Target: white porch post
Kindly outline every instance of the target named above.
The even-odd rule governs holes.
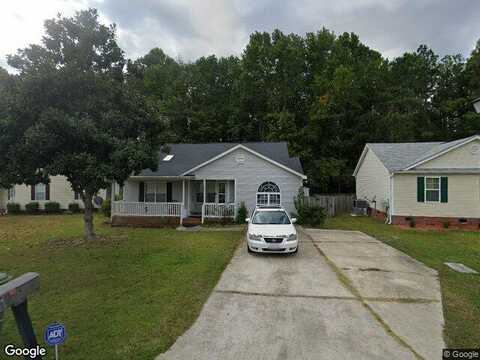
[[[234,216],[236,219],[237,211],[237,207],[238,209],[237,202],[237,188],[236,179],[234,179]]]
[[[185,179],[183,179],[182,182],[182,205],[180,213],[180,225],[182,225],[183,221],[185,205]]]
[[[204,222],[204,215],[206,199],[206,179],[203,179],[203,196],[202,213],[202,225]]]

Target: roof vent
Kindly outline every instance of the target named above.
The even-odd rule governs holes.
[[[170,161],[174,156],[173,154],[170,154],[166,155],[163,159],[163,161]]]
[[[245,155],[242,153],[238,153],[235,158],[235,161],[239,164],[243,164],[245,161]]]

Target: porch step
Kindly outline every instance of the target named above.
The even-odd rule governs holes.
[[[182,223],[184,227],[191,227],[201,225],[201,217],[187,217],[183,219]]]

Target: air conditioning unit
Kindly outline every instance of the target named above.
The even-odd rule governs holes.
[[[352,214],[356,216],[366,216],[368,211],[369,205],[368,201],[361,199],[357,199],[359,200],[354,200],[353,208],[352,210]]]

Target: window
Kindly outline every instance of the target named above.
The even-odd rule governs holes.
[[[155,202],[156,188],[156,183],[145,183],[145,202]]]
[[[259,193],[265,192],[273,192],[278,193],[280,192],[279,188],[275,183],[271,182],[263,182],[265,183],[261,184],[258,190]]]
[[[218,184],[218,203],[225,203],[226,201],[226,184],[227,183],[221,182],[219,183]]]
[[[145,202],[166,202],[167,200],[166,189],[166,184],[164,183],[146,182],[145,185]]]
[[[8,189],[8,200],[10,201],[14,200],[15,196],[15,187],[12,187]]]
[[[425,200],[428,202],[439,202],[440,200],[440,178],[436,177],[426,177],[425,180]]]
[[[280,194],[270,194],[269,199],[270,197],[269,201],[270,199],[270,204],[279,205],[280,203]]]
[[[260,185],[257,191],[257,205],[280,205],[281,201],[280,189],[275,183],[268,181],[270,182],[265,182]]]
[[[35,200],[46,200],[46,185],[42,183],[40,183],[35,185]]]
[[[206,202],[209,203],[215,203],[216,193],[214,192],[210,193],[207,193],[206,196]]]
[[[268,194],[257,194],[257,204],[260,205],[267,205],[268,203]]]

